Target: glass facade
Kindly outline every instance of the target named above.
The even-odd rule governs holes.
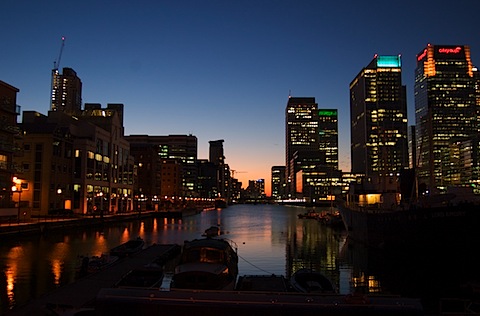
[[[381,176],[399,173],[403,168],[408,167],[408,141],[406,95],[406,90],[402,83],[401,56],[375,56],[371,63],[360,72],[350,84],[351,145],[351,156],[352,172],[365,174],[370,177],[375,174]]]
[[[473,69],[470,57],[470,50],[468,46],[447,46],[429,45],[417,55],[417,64],[415,72],[415,111],[417,142],[418,172],[419,182],[431,188],[458,182],[459,174],[453,171],[443,163],[448,152],[454,148],[452,142],[471,137],[478,131],[476,119],[476,104],[475,83]]]

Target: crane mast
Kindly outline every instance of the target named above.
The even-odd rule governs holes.
[[[52,70],[51,84],[50,107],[51,110],[56,110],[55,101],[56,96],[58,88],[57,75],[58,77],[58,70],[64,46],[65,41],[65,37],[63,36],[62,35],[61,41],[61,45],[59,54],[58,58],[54,63],[54,67]]]
[[[58,58],[55,62],[54,60],[54,70],[58,70],[60,63],[60,62],[62,55],[65,41],[65,37],[63,35],[61,39],[62,40],[61,45],[61,46]]]

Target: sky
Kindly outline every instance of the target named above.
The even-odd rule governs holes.
[[[370,63],[374,55],[401,55],[403,83],[407,86],[409,126],[415,124],[413,90],[416,55],[430,43],[436,45],[470,45],[473,65],[480,65],[480,0],[439,1],[435,0],[414,1],[302,0],[138,0],[89,0],[75,1],[1,0],[0,5],[0,80],[21,89],[16,100],[22,111],[37,111],[47,115],[50,101],[51,69],[58,59],[63,35],[65,40],[59,66],[73,68],[83,83],[83,103],[123,103],[125,107],[124,119],[125,135],[141,134],[152,135],[191,134],[198,138],[198,159],[208,159],[209,141],[223,139],[225,159],[245,188],[249,180],[265,179],[266,191],[270,195],[271,166],[285,165],[285,108],[289,97],[314,97],[320,108],[339,110],[339,164],[343,171],[350,171],[349,84],[362,69]]]

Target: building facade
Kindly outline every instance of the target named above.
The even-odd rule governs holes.
[[[273,166],[271,169],[271,197],[276,200],[281,200],[286,198],[286,167],[284,166]]]
[[[427,188],[434,189],[448,184],[445,180],[455,178],[451,170],[445,170],[443,163],[445,155],[453,142],[469,139],[479,131],[477,116],[477,106],[478,98],[476,92],[474,68],[471,59],[469,46],[455,45],[429,45],[417,55],[417,63],[415,71],[415,99],[418,171],[418,181]]]
[[[130,135],[125,137],[129,142],[132,154],[134,157],[137,170],[138,178],[141,179],[135,190],[137,195],[143,195],[146,208],[153,208],[155,204],[161,203],[161,201],[154,201],[159,197],[169,199],[183,197],[198,197],[197,182],[198,173],[197,158],[197,140],[196,136],[190,135],[173,135],[159,136],[137,135]],[[163,186],[168,185],[168,188]]]
[[[318,109],[319,129],[319,148],[322,155],[322,159],[327,169],[338,170],[339,161],[338,160],[338,111],[335,109]]]
[[[14,159],[23,166],[23,177],[30,186],[25,198],[31,201],[31,215],[43,216],[50,214],[71,212],[79,214],[95,214],[100,216],[106,214],[133,211],[133,187],[134,179],[133,158],[130,154],[129,144],[123,137],[123,126],[116,109],[87,106],[80,116],[75,118],[61,111],[50,111],[47,116],[31,111],[24,112],[20,126],[23,132],[21,143],[22,153]]]
[[[22,187],[21,178],[21,170],[22,166],[15,164],[13,159],[18,150],[16,143],[20,136],[20,131],[17,125],[17,117],[20,113],[20,108],[17,104],[17,94],[20,90],[5,82],[0,81],[0,170],[0,216],[19,217],[13,201],[16,199],[16,203],[20,203],[22,189],[23,191],[29,188],[25,187],[26,183]],[[13,179],[14,175],[20,182],[15,187],[15,191],[11,191],[14,187]],[[12,194],[16,192],[19,194]]]
[[[406,88],[402,84],[401,56],[380,56],[376,55],[370,63],[364,68],[359,73],[350,84],[350,109],[351,131],[351,157],[352,173],[361,173],[367,176],[377,175],[381,177],[399,173],[402,169],[408,167],[408,140],[406,94]]]
[[[303,188],[296,184],[301,180],[299,172],[304,172],[317,166],[322,163],[322,153],[320,152],[319,137],[319,132],[318,105],[313,97],[293,97],[289,96],[285,112],[286,124],[285,128],[286,136],[286,156],[285,160],[286,164],[286,183],[287,195],[291,198],[296,198],[298,194],[303,195]]]

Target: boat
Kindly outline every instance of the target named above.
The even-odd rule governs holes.
[[[145,244],[144,240],[142,238],[138,237],[135,239],[133,239],[126,242],[120,245],[115,247],[110,250],[110,255],[115,256],[124,257],[129,256],[138,252],[142,250]]]
[[[446,192],[426,195],[407,204],[402,202],[399,191],[394,187],[379,190],[377,186],[361,181],[350,185],[350,189],[345,199],[337,199],[337,206],[342,218],[349,239],[375,248],[384,249],[388,248],[397,249],[403,248],[407,249],[427,247],[443,247],[449,244],[472,242],[479,239],[474,235],[480,225],[480,204],[476,195],[466,193],[466,188],[448,188]]]
[[[299,214],[298,213],[298,218],[303,219],[318,219],[320,215],[321,214],[314,211],[316,210],[310,210],[305,213]]]
[[[226,239],[208,237],[201,239],[195,239],[191,241],[185,241],[178,265],[176,265],[172,279],[171,288],[184,289],[223,290],[234,290],[238,274],[238,261],[237,248],[234,242]]]
[[[118,261],[119,257],[107,254],[101,254],[100,256],[96,255],[92,256],[84,256],[80,257],[81,261],[78,267],[77,266],[77,271],[80,275],[84,275],[97,272],[102,270],[112,265]]]
[[[334,211],[336,212],[329,212],[322,214],[318,217],[318,221],[323,224],[334,228],[344,228],[344,224],[341,216],[339,211]]]
[[[314,271],[310,269],[303,268],[296,271],[292,276],[290,280],[290,284],[295,291],[305,293],[336,293],[336,289],[332,282],[325,275],[320,272]]]

